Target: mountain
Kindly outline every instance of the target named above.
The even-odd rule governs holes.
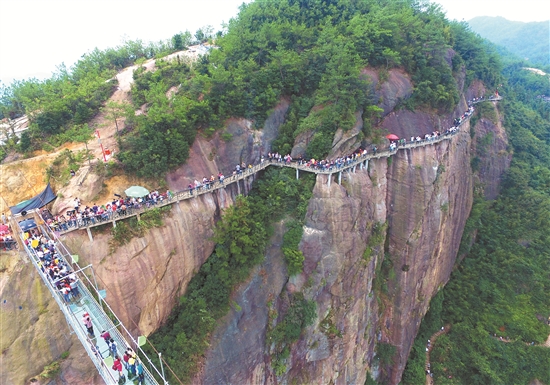
[[[473,31],[492,42],[499,45],[503,46],[512,53],[534,64],[541,64],[546,65],[550,64],[550,21],[524,23],[526,22],[511,21],[501,17],[480,16],[469,20],[468,23]]]
[[[533,96],[528,109],[513,100],[526,99],[514,85],[525,82],[521,77],[507,83],[498,58],[486,40],[468,30],[466,23],[449,22],[437,8],[415,0],[282,0],[275,2],[258,1],[242,6],[239,14],[215,40],[211,52],[189,62],[182,53],[181,35],[168,51],[128,50],[86,56],[73,72],[41,84],[23,84],[8,95],[8,112],[36,113],[29,136],[35,149],[47,149],[93,124],[105,100],[128,96],[132,103],[115,141],[116,116],[111,130],[115,159],[105,167],[90,167],[81,185],[68,176],[68,186],[59,183],[53,214],[65,211],[76,194],[86,205],[104,201],[100,196],[124,175],[146,188],[188,192],[189,184],[220,172],[230,176],[237,165],[258,165],[273,152],[311,160],[308,170],[269,166],[265,171],[245,175],[245,179],[171,203],[167,211],[151,210],[136,219],[122,219],[85,231],[79,229],[59,237],[83,265],[92,264],[100,286],[108,291],[106,300],[133,336],[148,336],[144,348],[155,361],[160,351],[171,383],[214,384],[426,384],[426,339],[449,323],[431,355],[435,384],[525,384],[535,378],[549,384],[550,350],[527,344],[544,342],[550,332],[545,322],[550,306],[550,287],[547,264],[550,259],[550,127],[538,80],[521,92]],[[59,383],[94,384],[95,367],[71,335],[33,267],[14,253],[0,270],[0,325],[2,360],[0,383],[23,383],[47,376],[39,373],[55,361],[60,368]],[[388,133],[407,139],[449,129],[468,107],[468,99],[490,94],[498,86],[505,99],[498,102],[484,100],[453,136],[388,153]],[[58,179],[72,165],[41,158],[48,175]],[[29,159],[22,166],[6,168],[2,186],[12,187],[15,174],[29,173]],[[368,149],[370,161],[342,166],[358,148]],[[507,74],[526,77],[534,74],[509,68]],[[495,334],[519,342],[504,345]],[[315,175],[315,163],[329,170]],[[133,69],[116,73],[125,66],[134,64]],[[29,148],[17,144],[12,151]]]

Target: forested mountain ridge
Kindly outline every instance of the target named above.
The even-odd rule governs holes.
[[[477,33],[482,37],[496,44],[504,47],[509,51],[525,61],[531,65],[550,65],[550,21],[534,22],[528,23],[508,20],[502,17],[479,16],[472,19],[467,22],[473,31]]]
[[[231,21],[227,33],[215,38],[218,48],[202,58],[192,69],[183,61],[160,63],[156,72],[136,71],[132,97],[136,108],[145,105],[148,113],[135,117],[133,111],[125,112],[132,135],[122,137],[119,157],[128,172],[149,176],[173,169],[186,159],[198,129],[208,134],[221,127],[228,117],[246,117],[259,128],[270,110],[282,96],[292,101],[288,121],[281,130],[273,149],[289,153],[299,133],[308,133],[308,156],[321,157],[329,153],[333,136],[338,128],[349,129],[355,122],[355,111],[362,110],[365,118],[364,136],[375,134],[369,130],[379,111],[361,71],[367,66],[381,67],[383,80],[391,67],[403,67],[413,79],[414,93],[403,106],[433,108],[441,112],[450,110],[458,103],[459,87],[457,83],[459,71],[466,63],[466,85],[476,77],[492,88],[498,81],[498,65],[480,40],[468,35],[464,25],[447,22],[438,6],[424,2],[362,1],[353,3],[320,0],[306,3],[297,1],[255,2],[243,6],[238,17]],[[169,44],[159,47],[147,47],[139,42],[130,42],[118,51],[96,51],[84,57],[71,71],[65,69],[53,79],[43,82],[31,81],[18,83],[3,92],[2,103],[7,114],[32,113],[31,128],[18,146],[21,151],[36,149],[88,132],[83,122],[94,114],[106,96],[96,90],[89,79],[102,85],[121,65],[175,50],[191,42],[190,35],[176,35]],[[172,87],[178,87],[170,102],[164,95]],[[57,98],[60,93],[75,95],[70,98]],[[71,91],[67,83],[77,90]]]

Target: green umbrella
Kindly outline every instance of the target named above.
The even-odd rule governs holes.
[[[132,186],[125,190],[125,194],[129,197],[134,197],[136,198],[143,197],[149,194],[149,191],[145,188],[141,186]]]

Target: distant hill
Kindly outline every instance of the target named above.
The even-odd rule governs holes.
[[[482,16],[471,19],[468,23],[473,31],[494,43],[505,47],[507,50],[523,59],[527,59],[534,64],[541,64],[546,65],[550,64],[550,21],[528,23],[508,20],[502,17],[494,17]]]

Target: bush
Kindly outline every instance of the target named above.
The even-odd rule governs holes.
[[[302,332],[306,327],[311,325],[316,318],[316,306],[315,302],[306,300],[302,293],[295,293],[290,300],[290,305],[282,321],[278,323],[274,329],[270,332],[268,337],[270,341],[276,344],[276,350],[280,355],[288,345],[297,342]]]

